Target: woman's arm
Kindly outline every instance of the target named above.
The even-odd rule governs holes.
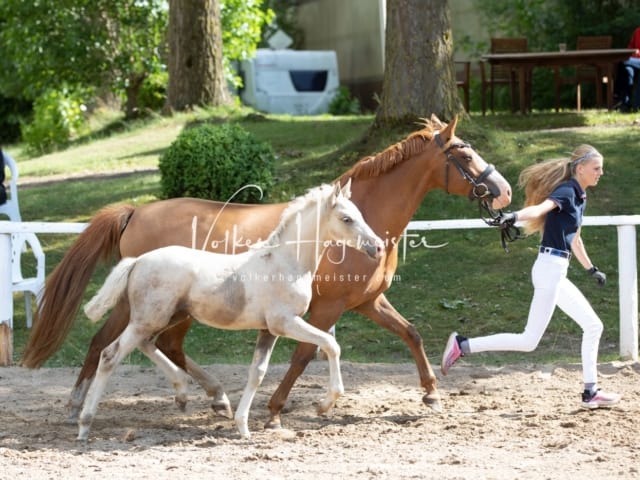
[[[586,270],[592,269],[593,265],[587,253],[583,242],[581,238],[581,228],[579,228],[572,242],[571,249],[574,256]]]
[[[545,215],[550,211],[557,207],[557,205],[552,199],[547,199],[542,202],[536,205],[532,205],[524,208],[516,212],[518,222],[519,221],[523,221],[532,220],[544,215]]]

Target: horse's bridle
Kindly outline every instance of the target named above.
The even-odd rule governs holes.
[[[496,212],[489,204],[486,197],[489,196],[496,198],[501,194],[494,185],[487,185],[484,181],[495,169],[494,165],[488,164],[482,173],[477,177],[473,177],[463,166],[460,159],[450,152],[455,149],[471,148],[471,144],[464,142],[452,143],[446,149],[439,132],[435,132],[434,137],[438,146],[443,149],[447,159],[445,167],[445,192],[449,193],[448,185],[449,181],[449,164],[452,162],[462,177],[470,183],[473,187],[469,196],[471,200],[478,199],[482,218],[488,226],[498,226],[501,230],[501,242],[504,249],[508,253],[507,242],[512,242],[523,237],[520,233],[519,228],[512,224],[501,224],[502,210]],[[487,219],[482,213],[483,209],[491,219]]]
[[[450,144],[444,151],[447,159],[445,167],[445,192],[449,193],[448,185],[449,181],[449,164],[453,163],[461,176],[473,186],[470,196],[471,199],[485,199],[489,195],[496,198],[501,194],[495,187],[487,185],[484,181],[495,169],[494,165],[488,164],[482,173],[477,177],[472,176],[463,166],[459,158],[450,151],[465,148],[471,148],[470,144],[463,142]],[[438,131],[433,135],[436,142],[440,148],[446,147]]]

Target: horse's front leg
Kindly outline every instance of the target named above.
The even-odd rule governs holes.
[[[333,336],[311,325],[299,316],[294,316],[283,320],[276,328],[279,334],[298,341],[316,345],[326,354],[329,363],[330,371],[329,385],[325,399],[320,402],[317,409],[319,414],[324,414],[332,408],[337,400],[344,392],[344,388],[340,368],[340,348],[337,342]],[[273,324],[269,323],[271,329]]]
[[[271,397],[268,403],[268,407],[270,412],[270,418],[265,426],[266,428],[277,429],[282,428],[281,413],[289,394],[296,381],[303,372],[311,360],[315,357],[317,349],[317,345],[310,343],[299,343],[293,353],[291,358],[289,367],[284,377]],[[336,322],[344,310],[341,303],[334,301],[323,301],[321,296],[319,300],[314,299],[309,309],[309,316],[308,323],[324,331],[328,331]]]
[[[422,338],[416,328],[397,311],[386,298],[385,294],[381,294],[373,300],[358,306],[355,310],[371,319],[379,325],[399,336],[409,347],[414,357],[420,379],[421,386],[427,391],[422,399],[424,403],[438,413],[442,412],[441,398],[436,386],[436,377],[424,350]]]
[[[266,373],[272,352],[278,337],[273,335],[267,330],[259,330],[254,353],[251,365],[249,369],[247,383],[244,390],[236,411],[235,418],[236,425],[240,434],[244,438],[249,438],[250,434],[248,426],[248,420],[250,408],[257,389],[261,384]]]

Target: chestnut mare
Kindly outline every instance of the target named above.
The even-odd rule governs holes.
[[[326,259],[342,253],[327,249],[317,272],[307,322],[325,331],[329,330],[346,310],[356,311],[397,335],[407,344],[415,360],[421,386],[426,390],[422,401],[436,411],[442,411],[435,375],[424,351],[422,339],[416,328],[393,307],[384,294],[389,287],[397,266],[398,241],[425,195],[434,188],[475,199],[491,209],[505,208],[511,201],[511,188],[508,182],[469,145],[455,135],[457,117],[447,124],[432,116],[421,129],[376,155],[363,158],[335,181],[342,185],[351,179],[352,200],[361,211],[365,220],[385,243],[387,255],[376,264],[357,252],[347,248],[345,259],[338,265]],[[230,204],[190,198],[179,198],[154,202],[140,207],[126,206],[107,207],[98,212],[48,278],[35,323],[23,354],[22,364],[29,368],[38,368],[57,350],[66,337],[77,314],[85,289],[98,262],[115,257],[138,256],[148,251],[169,245],[182,245],[225,253],[237,253],[246,249],[249,242],[266,238],[276,225],[287,203],[258,205]],[[212,407],[216,413],[230,417],[231,413],[220,384],[183,353],[183,340],[193,320],[185,314],[173,327],[158,336],[155,344],[174,363],[191,375],[213,399]],[[70,397],[70,420],[76,419],[96,371],[101,351],[123,332],[129,317],[129,305],[120,300],[92,341],[87,356]],[[272,428],[281,427],[281,411],[292,387],[316,353],[315,344],[299,343],[292,356],[290,367],[269,402],[270,418],[266,426]]]

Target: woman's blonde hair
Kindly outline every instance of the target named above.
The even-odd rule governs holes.
[[[584,144],[576,148],[572,153],[569,159],[553,159],[531,165],[521,172],[518,182],[519,187],[524,189],[525,195],[525,206],[536,205],[545,200],[559,184],[571,178],[575,173],[577,165],[597,158],[602,160],[602,155],[592,146]],[[527,234],[542,233],[546,216],[524,222],[524,229]]]

